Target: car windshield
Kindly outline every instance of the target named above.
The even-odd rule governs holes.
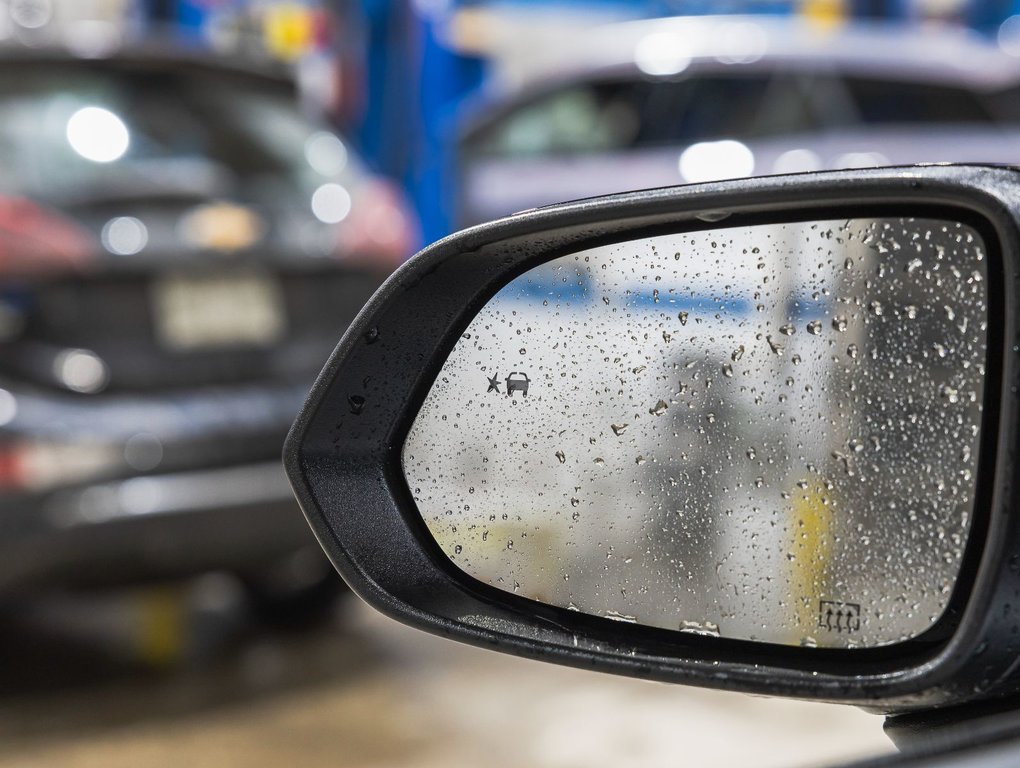
[[[347,162],[347,151],[335,137],[321,132],[296,109],[290,89],[272,80],[190,68],[162,69],[74,66],[6,67],[0,75],[0,176],[15,180],[19,191],[39,199],[62,201],[81,198],[234,195],[270,201],[314,188],[322,180],[321,170],[339,172]]]
[[[865,76],[842,76],[789,72],[745,74],[701,73],[680,80],[616,79],[575,83],[544,93],[488,124],[469,140],[467,149],[483,154],[518,156],[564,153],[588,153],[686,144],[723,137],[747,140],[829,130],[852,130],[866,126],[901,126],[921,124],[990,124],[996,117],[982,95],[953,84],[891,80]]]

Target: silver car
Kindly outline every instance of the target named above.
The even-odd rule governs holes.
[[[926,162],[1020,162],[1020,129],[1009,112],[1007,94],[1020,85],[1020,61],[972,32],[879,24],[826,27],[792,19],[731,16],[663,19],[621,23],[563,34],[548,42],[529,36],[529,55],[522,57],[511,42],[504,50],[498,83],[464,126],[458,144],[457,224],[468,225],[538,205],[620,191],[754,175]]]

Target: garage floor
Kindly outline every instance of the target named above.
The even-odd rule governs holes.
[[[236,590],[226,581],[207,580],[200,584],[110,596],[56,600],[11,614],[0,625],[3,678],[0,682],[0,766],[131,766],[350,766],[607,768],[699,766],[810,766],[891,751],[878,718],[852,708],[771,700],[649,683],[526,661],[441,640],[398,625],[351,599],[342,602],[330,624],[314,631],[286,632],[256,626],[246,615]]]

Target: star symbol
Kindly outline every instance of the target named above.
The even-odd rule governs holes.
[[[496,391],[498,393],[500,392],[499,387],[498,373],[493,376],[488,378],[489,385],[487,391],[488,392]]]

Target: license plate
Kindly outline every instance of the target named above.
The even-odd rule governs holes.
[[[268,346],[280,340],[285,330],[285,310],[279,285],[271,276],[260,274],[209,276],[168,276],[157,281],[152,292],[156,336],[168,348],[181,351],[232,346]]]

